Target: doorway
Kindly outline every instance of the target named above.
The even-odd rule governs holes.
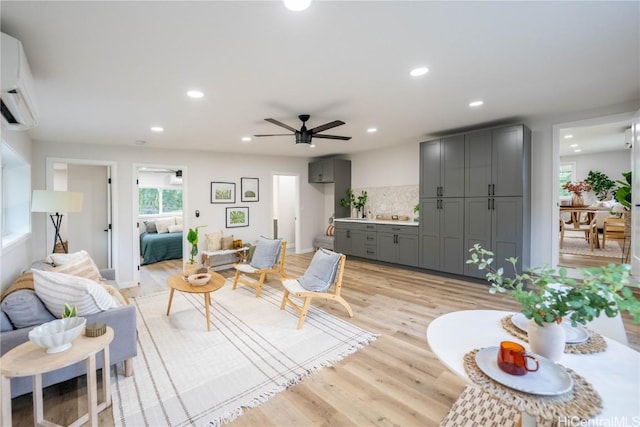
[[[278,173],[273,175],[273,234],[274,238],[281,238],[287,242],[287,251],[291,253],[297,253],[300,247],[299,236],[300,232],[299,227],[298,215],[299,209],[299,176],[294,174],[282,174]]]
[[[63,239],[68,241],[68,252],[75,252],[82,250],[86,250],[99,268],[115,268],[114,239],[113,231],[115,227],[113,212],[114,189],[112,177],[114,173],[115,164],[108,162],[99,162],[48,158],[47,163],[47,188],[58,191],[71,191],[83,193],[83,204],[81,212],[66,214],[67,218],[62,223],[61,232]],[[53,236],[53,231],[48,229],[47,236]],[[47,247],[52,246],[52,242],[47,242]]]
[[[632,127],[634,113],[625,113],[616,115],[554,125],[553,132],[554,176],[552,192],[553,200],[552,224],[560,224],[559,206],[570,204],[570,193],[562,194],[561,183],[563,179],[575,182],[585,180],[591,171],[602,173],[613,181],[624,180],[622,173],[633,169],[633,150],[628,142],[628,130]],[[630,249],[628,243],[607,240],[606,249],[601,246],[604,219],[610,215],[608,206],[612,203],[613,190],[606,195],[598,197],[592,192],[588,192],[586,204],[598,209],[596,215],[599,231],[598,236],[600,244],[590,251],[588,244],[578,245],[583,242],[579,234],[569,241],[570,245],[564,245],[560,250],[558,230],[552,227],[552,259],[555,265],[571,269],[603,266],[613,263],[621,264],[626,254]],[[625,262],[630,262],[632,255]]]

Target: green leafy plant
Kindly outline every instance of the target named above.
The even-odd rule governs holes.
[[[612,180],[605,174],[599,171],[590,170],[587,177],[584,181],[591,185],[592,189],[600,201],[604,200],[608,197],[609,193],[615,186],[615,182]]]
[[[368,196],[367,191],[362,191],[360,195],[358,196],[357,197],[355,203],[353,204],[355,208],[359,211],[363,213],[363,210],[366,203],[368,199]]]
[[[367,191],[361,191],[360,195],[356,197],[351,188],[346,190],[346,197],[340,200],[340,205],[344,207],[349,209],[353,207],[354,208],[363,214],[364,214],[363,209],[366,204],[368,197]]]
[[[416,204],[413,209],[413,212],[417,214],[418,213],[419,213],[420,208],[420,204]]]
[[[355,198],[351,189],[349,187],[346,191],[346,197],[341,199],[340,201],[340,205],[345,208],[350,209],[355,202]]]
[[[189,262],[192,265],[195,261],[195,257],[198,253],[198,230],[201,228],[206,227],[206,225],[196,226],[193,230],[190,228],[188,232],[187,237],[188,242],[192,245]]]
[[[532,319],[542,327],[544,323],[559,322],[564,318],[570,319],[572,325],[585,324],[597,317],[603,312],[609,317],[613,317],[623,310],[630,313],[635,323],[640,323],[640,302],[636,299],[628,286],[630,266],[626,264],[579,269],[583,276],[581,281],[568,277],[566,269],[560,268],[558,272],[545,266],[531,269],[529,273],[518,273],[515,266],[517,258],[506,259],[513,267],[515,274],[513,278],[505,277],[502,267],[497,270],[491,267],[494,254],[477,244],[470,249],[471,257],[465,263],[476,264],[480,270],[487,270],[486,276],[491,285],[490,293],[507,293],[522,305],[522,314],[527,318]]]
[[[628,210],[632,209],[631,208],[632,179],[632,172],[630,171],[622,174],[626,181],[617,180],[618,187],[615,191],[614,197],[620,204]]]
[[[77,317],[77,306],[73,306],[73,307],[66,303],[64,305],[64,309],[61,315],[61,318]]]

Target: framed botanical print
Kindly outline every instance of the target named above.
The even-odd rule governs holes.
[[[236,184],[231,182],[211,182],[211,203],[235,203],[235,190]]]
[[[241,177],[241,202],[255,202],[259,201],[259,179],[255,178]]]
[[[226,207],[226,228],[243,227],[249,226],[249,207]]]

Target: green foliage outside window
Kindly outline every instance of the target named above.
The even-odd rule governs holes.
[[[139,188],[139,213],[142,215],[181,212],[182,210],[182,190],[170,189],[148,188]]]
[[[567,196],[571,196],[571,194],[568,190],[563,187],[568,182],[572,182],[574,173],[573,169],[573,165],[565,164],[567,165],[561,165],[560,169],[559,178],[559,193],[560,197]]]

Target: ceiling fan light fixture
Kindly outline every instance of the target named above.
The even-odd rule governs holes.
[[[284,5],[290,10],[293,11],[301,11],[305,10],[310,6],[311,2],[311,0],[283,0]]]

